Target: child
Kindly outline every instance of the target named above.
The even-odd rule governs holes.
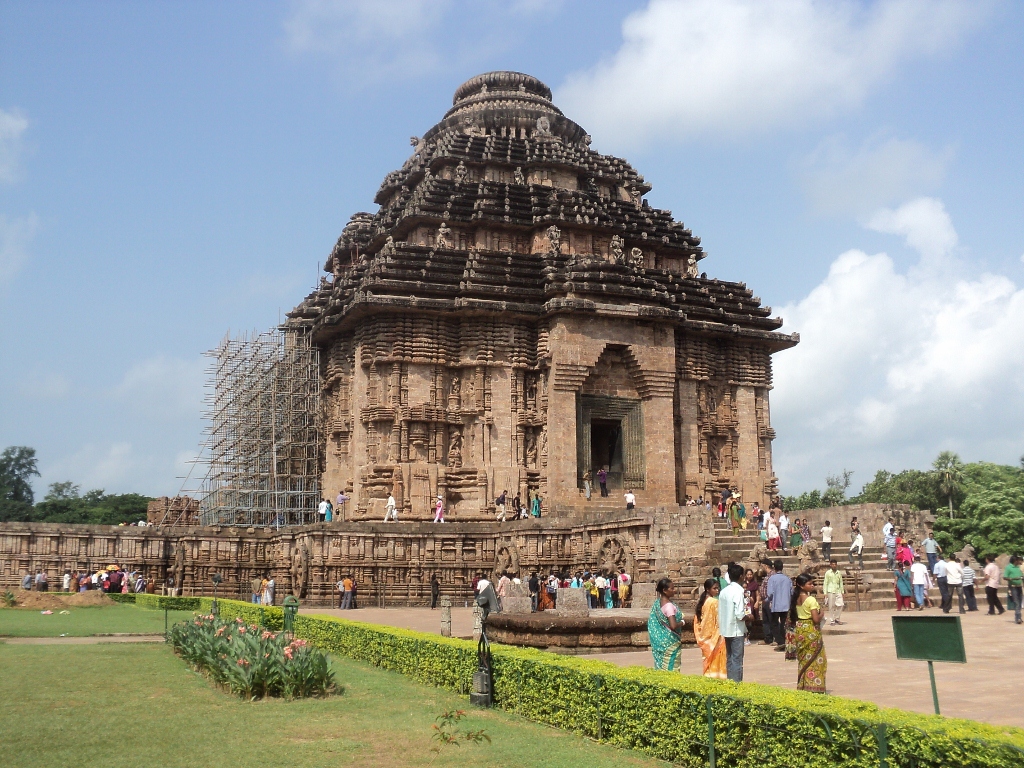
[[[753,616],[753,599],[750,590],[744,590],[744,618],[751,617]],[[744,645],[749,647],[750,643],[749,637],[745,637],[744,641]]]

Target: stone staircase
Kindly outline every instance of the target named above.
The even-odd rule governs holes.
[[[858,581],[863,585],[860,590],[860,610],[895,610],[896,602],[893,587],[893,574],[886,569],[885,550],[880,547],[865,547],[863,554],[864,569],[850,565],[847,555],[850,542],[833,541],[832,557],[837,560],[844,577],[847,592],[845,611],[858,610],[854,588]],[[716,519],[714,525],[714,542],[711,548],[711,560],[724,570],[729,561],[742,562],[748,559],[752,549],[761,543],[757,530],[739,530],[735,535],[728,521]],[[784,566],[784,572],[793,578],[801,572],[799,559],[793,550],[788,548],[786,556],[779,551],[770,555],[771,559],[782,559]],[[930,596],[937,605],[940,599],[938,589],[932,589]],[[820,589],[823,582],[820,574],[815,581]]]

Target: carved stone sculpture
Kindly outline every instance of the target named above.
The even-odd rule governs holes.
[[[524,185],[526,182],[521,167],[516,167],[513,176],[513,183],[517,185]]]
[[[448,459],[448,466],[454,468],[460,468],[462,465],[462,447],[463,441],[461,431],[458,427],[453,427],[449,442]]]
[[[633,267],[638,268],[643,268],[645,265],[645,260],[643,250],[637,247],[633,247],[630,252],[630,262]]]
[[[558,227],[551,225],[546,231],[546,236],[549,242],[549,254],[556,255],[560,252],[561,232]]]
[[[531,429],[526,436],[526,446],[525,450],[527,467],[536,469],[538,458],[537,439],[535,434]]]
[[[625,263],[624,246],[624,240],[617,234],[612,236],[610,244],[610,253],[612,262],[616,264],[621,264]]]
[[[451,247],[451,240],[452,230],[442,221],[438,229],[435,241],[435,247],[438,249],[447,249]]]
[[[694,254],[690,254],[687,260],[686,271],[686,276],[690,278],[697,278],[699,275],[699,270],[696,257]]]
[[[545,137],[551,135],[550,122],[546,116],[542,116],[536,120],[536,135]]]
[[[456,183],[462,183],[466,179],[468,172],[464,162],[460,160],[454,172],[454,179]]]

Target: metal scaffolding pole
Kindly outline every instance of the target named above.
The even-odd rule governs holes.
[[[320,495],[320,393],[319,356],[306,330],[281,328],[269,332],[233,339],[226,337],[217,348],[206,354],[212,361],[208,374],[206,463],[208,469],[201,494],[200,521],[203,525],[274,527],[306,524],[315,521]]]

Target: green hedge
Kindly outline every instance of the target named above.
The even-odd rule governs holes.
[[[138,607],[155,610],[178,610],[193,611],[200,610],[204,598],[194,597],[177,597],[149,594],[136,594],[135,603]]]
[[[107,596],[115,602],[120,603],[135,604],[137,596],[135,593],[108,593]]]
[[[751,683],[742,684],[640,668],[495,644],[492,648],[495,703],[500,707],[538,721],[687,766],[708,766],[709,711],[714,723],[716,765],[741,768],[848,767],[876,768],[881,765],[879,739],[886,748],[889,768],[912,765],[916,768],[1020,768],[1024,763],[1024,730],[881,708],[875,704]],[[299,613],[295,627],[295,635],[326,651],[397,672],[428,684],[467,694],[477,665],[476,643],[401,629]],[[221,618],[240,617],[274,630],[283,624],[282,608],[265,608],[240,601],[219,600]],[[211,599],[200,598],[202,611],[209,611]]]

